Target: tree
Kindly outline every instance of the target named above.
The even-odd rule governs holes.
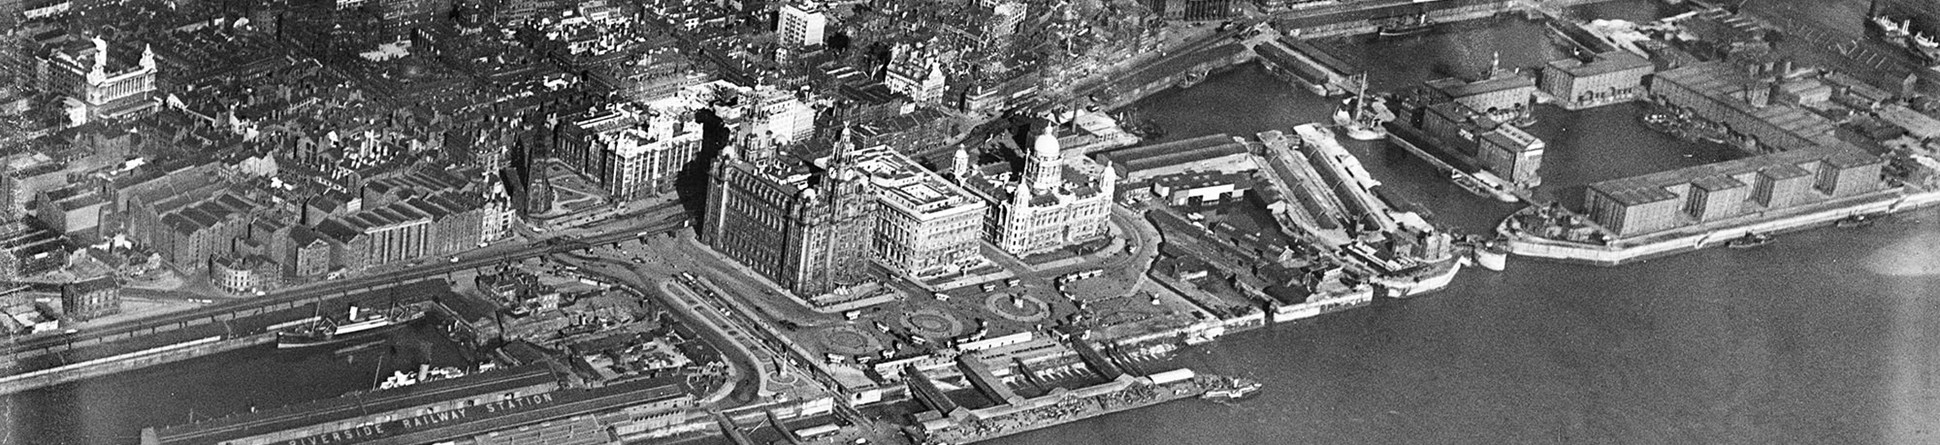
[[[851,37],[840,31],[836,31],[829,34],[825,40],[825,46],[834,53],[844,53],[850,48],[852,41]]]

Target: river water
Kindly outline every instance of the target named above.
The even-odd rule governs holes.
[[[173,425],[273,407],[339,396],[349,392],[370,389],[394,370],[415,370],[419,363],[464,367],[471,361],[445,336],[439,323],[428,319],[378,335],[361,336],[342,343],[301,349],[279,350],[273,343],[0,397],[0,445],[129,445],[137,443],[141,427]],[[365,346],[349,352],[344,349]]]
[[[1367,443],[1390,444],[1940,444],[1940,268],[1940,209],[1894,216],[1866,229],[1819,229],[1785,235],[1775,244],[1752,250],[1713,249],[1613,268],[1512,259],[1506,272],[1467,269],[1450,288],[1427,296],[1328,316],[1311,322],[1236,334],[1208,346],[1183,350],[1177,364],[1203,371],[1250,376],[1267,384],[1255,397],[1230,406],[1192,400],[1118,414],[1012,437],[1005,444],[1191,444]],[[1242,67],[1187,90],[1156,95],[1137,106],[1168,129],[1168,139],[1222,132],[1241,135],[1327,119],[1328,102],[1285,86],[1257,67]],[[1545,110],[1535,132],[1551,142],[1542,174],[1553,184],[1572,184],[1729,158],[1732,154],[1700,146],[1677,146],[1658,137],[1610,138],[1583,135],[1629,134],[1634,112],[1614,107],[1573,114]],[[1426,164],[1378,144],[1350,144],[1373,174],[1408,199],[1428,206],[1437,222],[1468,233],[1484,232],[1513,207],[1474,197],[1443,181]],[[1450,51],[1443,40],[1359,47],[1390,64],[1415,64],[1413,78],[1379,79],[1377,83],[1417,82],[1476,62],[1436,62],[1432,52],[1502,57],[1520,64],[1537,55],[1520,40],[1464,37],[1469,45],[1498,45]]]
[[[1183,350],[1178,364],[1209,372],[1251,376],[1268,385],[1255,397],[1230,406],[1188,400],[1006,438],[1002,443],[1131,445],[1324,443],[1433,444],[1885,444],[1940,443],[1940,297],[1940,211],[1928,210],[1887,218],[1865,229],[1822,229],[1784,235],[1776,244],[1753,250],[1714,249],[1612,268],[1512,259],[1507,273],[1468,269],[1449,289],[1420,298],[1234,335],[1213,345]],[[286,351],[258,347],[0,398],[0,444],[129,444],[146,425],[170,424],[367,389],[378,375],[422,361],[454,366],[464,360],[427,324],[392,333],[385,346],[346,356],[329,349]],[[1634,110],[1616,106],[1572,114],[1541,108],[1534,133],[1551,143],[1542,173],[1556,192],[1594,180],[1715,161],[1731,154],[1635,132]],[[1138,105],[1177,139],[1222,132],[1239,135],[1327,120],[1332,104],[1274,79],[1255,65],[1213,77],[1193,89],[1160,94]],[[1552,56],[1530,24],[1513,20],[1426,37],[1340,43],[1355,62],[1377,67],[1376,87],[1391,88],[1445,75],[1474,75],[1497,53],[1505,66],[1533,66]],[[1348,143],[1369,169],[1399,195],[1428,207],[1437,223],[1465,233],[1483,233],[1514,207],[1469,194],[1443,180],[1427,164],[1379,143]],[[1581,9],[1586,16],[1646,19],[1661,13],[1656,6],[1632,0]],[[1794,0],[1813,11],[1851,10]]]

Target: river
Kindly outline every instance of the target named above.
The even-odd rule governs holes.
[[[1940,318],[1940,210],[1929,209],[1891,217],[1864,229],[1820,229],[1785,235],[1775,244],[1752,250],[1713,249],[1613,268],[1512,259],[1506,272],[1467,269],[1450,288],[1427,296],[1326,316],[1314,321],[1231,335],[1210,346],[1184,349],[1177,364],[1208,372],[1251,376],[1267,384],[1256,397],[1229,406],[1195,400],[1121,413],[1006,439],[1015,444],[1162,444],[1372,443],[1387,444],[1755,444],[1778,443],[1876,444],[1940,443]],[[1221,132],[1239,135],[1324,120],[1330,104],[1282,84],[1257,67],[1241,67],[1188,90],[1161,93],[1137,106],[1178,138]],[[1632,112],[1614,106],[1566,116],[1558,110],[1538,111],[1545,122],[1531,131],[1551,142],[1542,173],[1551,184],[1572,184],[1729,158],[1733,154],[1705,146],[1676,146],[1652,135],[1612,140],[1582,134],[1628,134]],[[1513,207],[1474,197],[1443,181],[1425,164],[1381,144],[1350,144],[1372,173],[1403,196],[1431,208],[1437,222],[1469,234],[1484,231]],[[1472,67],[1474,54],[1525,64],[1537,49],[1519,48],[1519,39],[1459,37],[1470,44],[1493,42],[1500,48],[1446,49],[1446,39],[1404,43],[1367,52],[1389,63],[1414,65],[1412,77],[1376,78],[1377,83],[1405,83]],[[1436,51],[1470,56],[1468,61],[1434,62]]]
[[[355,338],[339,344],[279,351],[273,343],[115,374],[0,397],[0,444],[41,445],[129,445],[137,443],[141,427],[171,425],[247,412],[252,408],[267,408],[338,396],[349,392],[370,389],[394,370],[415,370],[418,363],[463,367],[470,363],[458,346],[445,337],[439,324],[428,319],[378,335]],[[354,351],[338,351],[366,344],[370,345]]]
[[[1433,444],[1754,444],[1777,443],[1895,444],[1940,442],[1940,353],[1940,298],[1940,211],[1926,210],[1882,220],[1865,229],[1822,229],[1784,235],[1776,244],[1753,250],[1713,249],[1613,268],[1514,259],[1505,273],[1468,269],[1450,288],[1428,296],[1230,336],[1210,346],[1185,349],[1177,363],[1203,371],[1251,376],[1268,385],[1256,397],[1230,406],[1188,400],[1006,438],[1001,443],[1134,445],[1326,443]],[[0,444],[131,444],[139,428],[336,395],[371,386],[383,346],[350,358],[326,350],[286,351],[258,347],[0,398]],[[1720,160],[1731,154],[1644,134],[1606,146],[1596,134],[1635,134],[1634,111],[1617,106],[1568,115],[1546,107],[1532,132],[1552,143],[1542,173],[1555,191],[1594,180]],[[1326,120],[1332,105],[1248,66],[1210,78],[1194,89],[1162,93],[1138,105],[1177,139],[1222,132],[1238,135]],[[1376,86],[1392,87],[1446,74],[1472,75],[1498,53],[1505,66],[1535,65],[1550,56],[1527,24],[1510,20],[1498,32],[1465,28],[1430,37],[1342,43],[1382,70]],[[1474,196],[1444,181],[1427,164],[1378,143],[1349,143],[1371,171],[1397,193],[1430,209],[1436,222],[1467,233],[1484,232],[1514,207]],[[403,350],[384,367],[425,359],[443,365],[462,361],[445,345],[421,326],[389,338]],[[1596,17],[1648,18],[1657,8],[1604,5],[1586,9]],[[1430,62],[1451,53],[1460,60]]]

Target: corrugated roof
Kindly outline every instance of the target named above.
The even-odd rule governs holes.
[[[1246,146],[1225,134],[1216,134],[1195,138],[1158,144],[1131,147],[1107,152],[1099,155],[1100,159],[1124,166],[1127,171],[1138,171],[1211,159],[1248,152]]]

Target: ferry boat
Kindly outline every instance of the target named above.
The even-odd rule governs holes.
[[[1385,37],[1397,37],[1418,34],[1432,30],[1436,23],[1429,19],[1425,12],[1409,20],[1401,20],[1391,23],[1378,26],[1378,35]]]
[[[341,323],[327,318],[320,318],[315,322],[290,328],[277,332],[277,344],[279,349],[300,348],[329,344],[344,340],[357,334],[380,331],[384,329],[403,325],[424,317],[424,311],[398,307],[388,312],[366,311],[351,305],[349,317]]]
[[[1263,385],[1258,382],[1236,378],[1225,388],[1207,390],[1200,398],[1219,402],[1234,402],[1247,397],[1261,389]]]
[[[1915,29],[1910,19],[1903,18],[1897,21],[1889,17],[1883,16],[1875,16],[1869,22],[1880,31],[1880,37],[1887,42],[1905,49],[1924,64],[1940,62],[1940,42]]]
[[[421,370],[421,375],[398,370],[379,384],[379,390],[387,390],[410,386],[423,383],[466,376],[464,371],[454,367],[441,367],[439,368],[428,368]]]
[[[1920,33],[1914,33],[1908,40],[1907,48],[1918,58],[1924,63],[1930,64],[1940,62],[1940,42],[1932,38]]]
[[[1877,27],[1883,35],[1889,38],[1903,38],[1909,36],[1910,20],[1904,20],[1897,22],[1890,18],[1885,16],[1876,16],[1871,19],[1871,23]]]
[[[1511,193],[1503,191],[1499,181],[1485,179],[1483,175],[1493,176],[1481,171],[1476,174],[1466,174],[1456,171],[1450,173],[1450,180],[1478,197],[1493,198],[1500,202],[1511,203],[1516,202],[1520,199]]]
[[[1726,244],[1728,247],[1742,249],[1758,247],[1768,244],[1776,240],[1769,235],[1760,233],[1752,232],[1754,233],[1748,233],[1744,236],[1740,238],[1732,240]]]

